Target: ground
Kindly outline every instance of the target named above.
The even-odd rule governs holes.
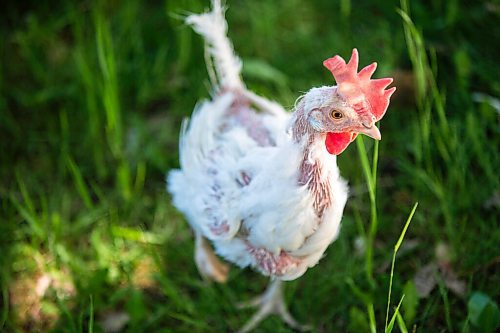
[[[0,111],[0,287],[0,331],[11,332],[230,332],[242,326],[252,311],[237,311],[234,305],[264,291],[267,280],[255,272],[233,268],[225,285],[207,283],[198,276],[193,259],[193,236],[183,217],[171,206],[164,179],[167,171],[178,166],[178,132],[182,118],[189,115],[198,100],[210,96],[202,40],[182,24],[182,16],[208,8],[207,0],[175,1],[30,1],[4,4],[1,26]],[[338,159],[342,174],[350,182],[351,192],[339,240],[330,246],[323,260],[300,279],[286,284],[286,298],[294,315],[318,332],[345,332],[383,331],[386,325],[387,298],[391,289],[389,320],[404,293],[395,330],[425,332],[493,332],[500,321],[496,302],[500,298],[499,207],[499,68],[498,63],[500,6],[494,1],[412,1],[410,9],[406,1],[239,1],[228,1],[230,35],[244,63],[243,77],[250,88],[291,108],[297,96],[313,86],[334,84],[329,72],[321,66],[323,60],[337,53],[347,58],[354,46],[360,51],[362,65],[379,62],[377,77],[394,76],[398,90],[381,125],[383,139],[377,147],[369,139],[350,146]],[[392,253],[414,203],[419,203],[396,258],[392,286],[389,290]],[[290,332],[276,317],[262,323],[259,331]]]

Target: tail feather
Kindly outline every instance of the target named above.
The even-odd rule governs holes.
[[[205,101],[199,104],[195,109],[190,120],[185,119],[182,124],[179,145],[179,152],[180,164],[185,173],[202,174],[205,167],[204,164],[210,155],[210,151],[217,147],[216,139],[218,133],[219,133],[222,120],[234,101],[234,95],[230,93],[226,93],[211,101]]]
[[[241,70],[242,66],[241,61],[236,55],[231,42],[227,36],[227,23],[224,16],[225,9],[222,5],[220,0],[212,0],[212,11],[207,13],[190,15],[186,19],[186,23],[192,26],[194,30],[204,38],[207,44],[209,54],[213,59],[215,70],[217,76],[219,88],[243,88],[244,85],[241,79]]]

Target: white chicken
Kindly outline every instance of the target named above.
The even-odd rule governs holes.
[[[195,261],[202,276],[224,283],[228,273],[228,267],[218,259],[211,247],[212,243],[218,255],[240,267],[251,267],[272,279],[270,285],[264,295],[246,304],[260,308],[240,332],[246,332],[256,327],[258,323],[270,314],[277,314],[290,326],[297,329],[307,329],[294,320],[285,306],[280,282],[301,277],[307,269],[317,264],[328,246],[336,239],[348,193],[347,184],[340,176],[335,158],[361,133],[378,140],[382,137],[375,123],[384,115],[395,88],[384,90],[393,80],[389,78],[370,80],[376,68],[376,62],[357,72],[358,54],[355,48],[348,63],[338,56],[325,60],[323,64],[332,72],[338,85],[313,88],[298,99],[292,113],[287,113],[281,106],[247,90],[240,77],[241,65],[227,36],[227,26],[220,0],[212,0],[212,12],[188,16],[186,20],[206,41],[216,80],[212,101],[202,101],[196,108],[190,120],[183,123],[180,138],[180,170],[171,170],[167,178],[168,188],[175,206],[184,213],[195,234]]]

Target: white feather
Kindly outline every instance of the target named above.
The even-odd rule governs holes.
[[[221,86],[227,88],[241,88],[244,86],[240,76],[242,66],[241,61],[234,53],[233,47],[227,36],[227,24],[224,15],[224,9],[221,4],[220,0],[213,0],[212,5],[213,11],[197,15],[191,15],[187,17],[186,22],[191,25],[196,32],[203,36],[207,44],[208,50],[210,54],[214,59],[216,72]]]
[[[180,156],[182,171],[172,171],[168,177],[169,190],[173,195],[173,202],[188,218],[193,228],[201,231],[208,238],[214,241],[217,252],[228,260],[242,267],[250,265],[257,266],[255,259],[248,251],[245,241],[258,248],[263,248],[277,255],[283,250],[295,257],[301,258],[301,264],[280,278],[286,280],[298,277],[317,263],[328,246],[337,236],[343,209],[347,198],[347,185],[339,176],[335,156],[329,155],[323,146],[319,145],[311,152],[310,158],[323,161],[324,168],[323,173],[329,175],[334,198],[333,203],[324,213],[321,222],[317,218],[313,206],[314,199],[306,185],[301,186],[297,185],[298,172],[303,154],[301,146],[293,142],[285,130],[288,120],[276,117],[274,125],[282,131],[276,134],[279,144],[268,147],[261,147],[247,135],[243,128],[237,127],[224,132],[219,131],[226,119],[224,115],[234,98],[231,94],[225,94],[218,97],[212,102],[204,102],[195,111],[189,125],[182,135]],[[209,220],[204,210],[210,202],[209,189],[216,182],[224,189],[225,195],[222,202],[214,203],[214,209],[229,222],[231,231],[221,237],[213,234],[207,226]],[[250,185],[241,187],[236,181],[243,171],[252,178]],[[241,225],[243,220],[248,233],[245,240],[235,236]],[[206,174],[209,168],[217,170],[217,175]],[[280,125],[276,124],[276,119],[281,120]]]
[[[203,36],[209,45],[221,86],[233,92],[220,93],[211,101],[204,101],[196,107],[191,119],[183,122],[179,146],[181,169],[170,171],[167,178],[168,190],[172,195],[173,204],[184,213],[193,229],[212,241],[219,255],[241,267],[252,266],[266,274],[274,274],[264,271],[250,249],[259,249],[272,256],[280,256],[283,252],[294,260],[278,277],[283,280],[291,280],[300,276],[319,261],[327,247],[337,237],[343,210],[347,197],[347,184],[340,178],[335,156],[328,154],[323,142],[313,145],[309,151],[308,161],[321,163],[321,181],[327,182],[333,197],[332,201],[319,218],[314,208],[315,198],[308,185],[298,185],[299,173],[304,157],[304,145],[294,141],[288,127],[296,118],[285,112],[281,106],[246,90],[240,78],[241,62],[234,54],[232,46],[226,36],[227,28],[220,1],[214,0],[212,12],[189,16],[186,21]],[[268,133],[272,145],[264,146],[251,137],[247,127],[234,115],[240,112],[259,119],[258,125]],[[323,91],[312,89],[304,101],[306,108],[325,103],[323,90],[330,87],[322,87]],[[250,101],[255,108],[238,106],[241,100]]]

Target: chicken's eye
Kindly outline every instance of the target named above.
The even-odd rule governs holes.
[[[343,115],[340,111],[336,110],[335,110],[333,111],[332,111],[331,115],[333,119],[340,119],[344,116]]]

